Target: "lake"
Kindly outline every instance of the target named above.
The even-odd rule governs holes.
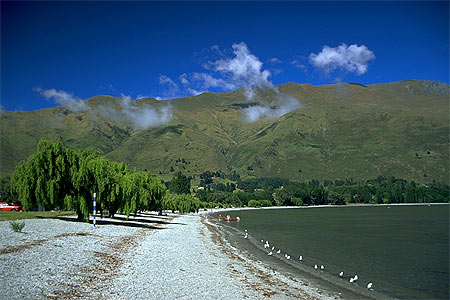
[[[298,276],[342,295],[345,298],[371,297],[375,298],[424,299],[449,299],[449,205],[392,205],[388,206],[339,207],[241,210],[228,212],[234,217],[240,216],[241,222],[220,222],[223,229],[230,233],[229,237],[240,247],[273,267]],[[349,279],[357,274],[359,278],[355,283],[350,283]],[[373,289],[369,291],[366,287],[369,282],[373,282]],[[249,238],[244,240],[244,230],[248,230]],[[264,249],[265,240],[269,242],[270,248]],[[266,254],[275,246],[272,257]],[[315,264],[319,265],[319,271],[312,268]],[[286,260],[285,254],[291,255],[291,260]],[[341,279],[338,275],[341,271],[345,273]],[[303,255],[303,262],[299,261],[299,255]],[[320,270],[320,265],[324,265],[324,270]],[[218,217],[216,213],[210,217]],[[281,253],[275,254],[279,248]]]

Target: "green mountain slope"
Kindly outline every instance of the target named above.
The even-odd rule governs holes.
[[[220,94],[206,93],[199,96],[170,100],[173,118],[168,124],[146,129],[135,130],[124,120],[108,118],[106,114],[98,112],[112,106],[119,110],[122,99],[106,96],[97,96],[87,100],[92,112],[73,113],[62,107],[26,112],[1,111],[1,176],[12,172],[18,162],[33,153],[40,137],[61,141],[66,146],[78,149],[89,147],[97,148],[107,157],[134,166],[139,170],[148,170],[169,179],[178,169],[189,175],[199,174],[206,170],[235,170],[245,177],[272,176],[288,178],[292,180],[352,178],[357,179],[373,178],[379,175],[390,175],[420,182],[440,181],[449,182],[449,87],[446,83],[410,80],[399,82],[364,86],[356,84],[343,84],[319,86],[304,84],[288,83],[277,87],[281,94],[296,97],[304,106],[275,119],[249,123],[243,121],[243,109],[275,96],[273,91],[259,90],[252,103],[247,101],[240,90]],[[168,103],[152,99],[136,100],[136,105],[153,107],[158,110]]]

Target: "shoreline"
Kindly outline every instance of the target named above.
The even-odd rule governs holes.
[[[339,207],[426,205],[450,205],[447,203],[403,203],[399,204],[359,204],[344,206],[277,207],[255,208],[211,209],[194,214],[159,216],[152,214],[141,215],[126,222],[119,222],[113,219],[94,228],[92,224],[52,219],[26,219],[25,234],[10,232],[7,221],[1,222],[0,233],[1,239],[0,250],[0,278],[16,277],[18,287],[3,286],[0,292],[12,299],[30,298],[41,299],[53,299],[70,296],[87,299],[93,296],[105,299],[172,299],[176,298],[251,299],[269,298],[274,299],[340,299],[344,296],[309,278],[306,274],[297,276],[287,271],[289,267],[278,267],[265,260],[266,254],[258,255],[237,243],[238,235],[234,235],[210,220],[208,214],[224,211],[236,211],[262,209],[279,209]],[[86,292],[95,289],[91,294]]]
[[[255,210],[261,210],[284,209],[303,209],[326,208],[335,208],[358,207],[373,207],[396,206],[425,206],[446,205],[450,205],[450,203],[408,203],[376,204],[370,204],[356,203],[358,204],[337,205],[333,205],[329,204],[325,205],[309,206],[281,206],[259,207],[260,208],[252,207],[246,207],[224,208],[215,208],[199,211],[199,214],[207,214],[220,212],[227,211],[232,211]]]
[[[247,227],[246,223],[239,224],[236,222],[231,222],[229,225],[225,222],[216,222],[224,225],[222,227],[223,231],[230,231],[230,234],[240,248],[245,249],[249,249],[249,253],[257,255],[262,261],[267,261],[269,265],[274,264],[277,269],[281,271],[284,269],[289,273],[289,267],[283,268],[285,267],[284,263],[292,264],[289,261],[282,258],[283,252],[281,254],[280,259],[283,263],[273,263],[272,257],[269,258],[267,255],[270,250],[262,246],[263,239],[267,239],[276,244],[278,240],[276,236],[270,236],[266,237],[265,232],[265,227],[258,227],[263,229],[258,231],[256,229]],[[205,218],[207,218],[209,214],[209,219],[217,217],[217,213],[225,211],[230,213],[233,217],[239,216],[245,219],[251,219],[252,213],[259,209],[287,209],[301,208],[305,209],[310,208],[348,207],[375,207],[379,206],[385,208],[379,208],[382,210],[367,210],[367,213],[372,212],[392,211],[386,209],[392,206],[394,210],[392,213],[396,212],[407,211],[407,207],[415,207],[425,212],[429,209],[424,207],[434,206],[434,211],[438,211],[445,214],[446,209],[449,207],[450,203],[401,203],[399,204],[383,204],[379,205],[367,204],[359,204],[344,206],[338,206],[328,205],[304,207],[279,207],[257,208],[245,208],[223,209],[215,209],[205,212]],[[384,282],[384,290],[380,289],[371,290],[371,296],[364,294],[364,298],[373,296],[378,299],[387,299],[396,295],[394,294],[390,294],[392,290],[388,290],[389,282]],[[328,284],[322,285],[320,283],[316,286],[322,287],[330,293],[337,296],[336,291],[344,291],[335,289],[335,287],[341,288],[345,286],[331,286],[327,290]],[[327,210],[326,212],[318,211],[313,214],[320,213],[330,214],[339,212],[335,210]],[[248,240],[244,240],[244,229],[249,229],[250,236],[249,236]],[[302,278],[308,280],[310,274],[306,274],[306,278],[301,276],[302,272],[300,272],[298,278]],[[344,211],[339,211],[340,213],[351,214],[352,210]],[[271,214],[266,214],[261,210],[258,216],[267,215],[273,215]],[[240,215],[238,211],[247,211],[248,213]],[[295,252],[295,250],[287,249],[287,253]],[[290,212],[286,210],[286,214],[295,214],[295,212]],[[249,246],[251,237],[253,235],[252,245]],[[348,295],[347,295],[343,298],[356,298]],[[373,279],[377,278],[381,284],[380,278],[374,276]],[[333,270],[333,274],[337,274],[335,268]],[[285,245],[283,245],[279,248],[284,249]],[[306,214],[311,214],[314,212],[312,211]],[[402,210],[401,207],[405,207],[405,210]],[[277,215],[274,211],[274,216],[278,216]],[[279,256],[275,256],[275,250],[273,256],[277,257]],[[330,263],[333,267],[336,265]],[[300,271],[304,270],[299,267]],[[261,226],[261,222],[257,224]],[[340,293],[338,297],[342,297]],[[393,207],[399,208],[397,210]],[[322,274],[323,276],[328,274]],[[316,283],[313,279],[314,284]],[[369,279],[366,283],[370,281]],[[271,246],[273,246],[271,242]],[[326,267],[327,263],[325,263]]]
[[[261,261],[249,259],[241,250],[228,243],[221,230],[209,222],[205,214],[187,214],[175,216],[157,228],[148,226],[147,222],[161,222],[156,215],[147,218],[140,216],[134,220],[132,225],[117,224],[113,222],[95,227],[91,224],[66,220],[40,219],[25,220],[24,233],[14,233],[7,227],[8,221],[1,222],[0,233],[2,240],[0,244],[0,278],[15,278],[15,286],[4,285],[0,290],[3,295],[10,299],[51,299],[68,298],[89,299],[93,297],[104,299],[245,299],[260,299],[264,298],[279,299],[336,299],[323,290],[310,285],[299,279],[288,278],[281,272],[269,268]],[[137,227],[138,219],[147,226]]]
[[[257,299],[268,297],[272,299],[337,299],[341,296],[334,294],[320,286],[314,286],[304,278],[295,278],[281,270],[277,270],[270,266],[265,262],[261,260],[242,249],[237,248],[238,245],[233,245],[226,231],[221,230],[217,225],[208,221],[204,214],[201,218],[201,223],[210,231],[215,242],[219,244],[223,253],[239,264],[243,264],[244,268],[241,272],[245,274],[245,278],[244,282],[249,286],[262,293]]]

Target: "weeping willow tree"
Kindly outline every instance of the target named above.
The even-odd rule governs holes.
[[[200,208],[206,207],[204,203],[197,198],[189,194],[175,194],[167,193],[163,200],[163,208],[168,210],[177,211],[181,213],[198,212]]]
[[[127,173],[122,177],[120,182],[123,192],[124,199],[122,211],[129,217],[130,213],[136,214],[137,211],[150,210],[156,210],[161,206],[160,203],[166,189],[160,179],[155,176],[149,175],[145,173],[135,171]]]
[[[162,199],[166,189],[160,179],[155,176],[129,169],[125,164],[118,162],[112,162],[101,156],[96,150],[92,149],[77,151],[63,147],[59,142],[53,143],[43,138],[38,144],[37,151],[26,160],[19,163],[11,178],[11,188],[18,196],[20,202],[28,210],[38,207],[49,209],[59,208],[76,211],[79,218],[87,220],[92,209],[92,193],[97,192],[97,206],[100,214],[106,209],[111,217],[120,210],[128,216],[141,210],[155,209],[162,206]]]
[[[34,207],[39,206],[44,209],[51,209],[64,206],[64,197],[67,191],[70,190],[70,164],[67,158],[66,152],[69,152],[59,142],[53,143],[46,140],[41,140],[37,147],[37,151],[25,161],[20,162],[11,178],[11,188],[18,194],[19,200],[28,211]]]

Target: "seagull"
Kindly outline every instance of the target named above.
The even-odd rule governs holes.
[[[273,246],[271,250],[274,250],[275,247]]]
[[[280,254],[281,253],[281,249],[280,249],[275,253]]]
[[[340,277],[343,277],[344,273],[342,270],[339,274]]]
[[[287,254],[285,254],[284,257],[287,258]]]
[[[264,240],[261,240],[262,243],[264,243]]]
[[[372,282],[371,282],[367,284],[367,289],[371,289],[373,285]]]
[[[324,270],[324,266],[322,264],[320,267],[321,270]]]
[[[359,280],[358,279],[358,277],[355,273],[354,280],[355,281]]]
[[[302,261],[303,259],[303,257],[301,256],[299,256],[299,260]]]
[[[354,278],[350,278],[349,282],[352,283],[354,282]]]
[[[273,253],[271,250],[268,254],[268,256],[271,256]]]
[[[292,257],[288,255],[286,258],[287,258],[288,260]]]
[[[314,270],[315,268],[317,271],[318,267],[316,263],[314,266]]]
[[[246,233],[244,237],[246,240],[248,238],[248,234]]]

